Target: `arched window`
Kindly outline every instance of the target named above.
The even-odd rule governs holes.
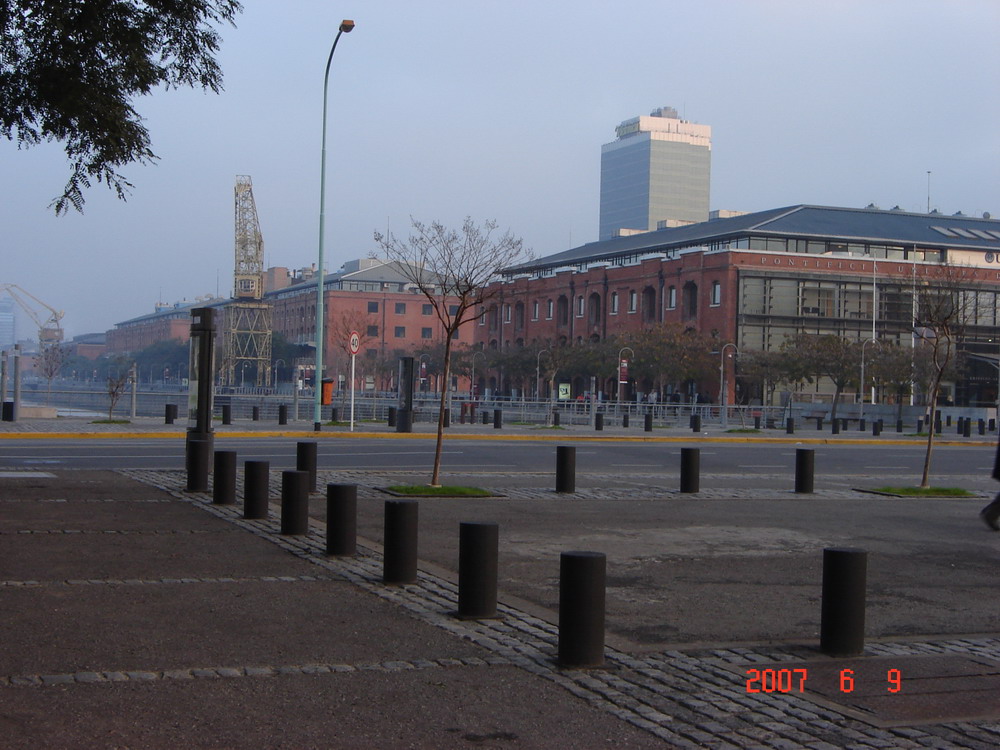
[[[642,293],[642,320],[647,323],[655,322],[656,318],[656,292],[653,287],[647,286]]]
[[[592,326],[600,324],[602,318],[601,301],[600,294],[595,292],[590,294],[588,301],[588,323]]]
[[[685,320],[697,317],[698,311],[698,286],[692,281],[685,284],[682,291],[683,311],[683,317]]]
[[[557,301],[557,325],[568,325],[569,317],[569,303],[568,299],[565,295],[561,295]]]

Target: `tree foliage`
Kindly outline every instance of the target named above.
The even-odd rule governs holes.
[[[242,8],[238,0],[173,0],[169,1],[111,0],[1,0],[0,5],[0,134],[25,148],[53,140],[62,143],[70,165],[70,176],[62,193],[51,204],[59,215],[71,206],[81,212],[84,202],[83,191],[95,181],[105,183],[123,200],[132,186],[118,170],[131,162],[150,163],[156,159],[149,134],[133,104],[136,97],[149,94],[158,87],[173,88],[189,86],[220,92],[223,77],[214,56],[221,42],[215,25],[232,21]]]
[[[781,351],[789,355],[789,378],[810,380],[817,377],[827,377],[834,386],[835,390],[831,408],[831,419],[836,419],[837,409],[843,390],[858,381],[861,357],[862,343],[831,334],[820,335],[803,333],[789,337],[782,344]]]

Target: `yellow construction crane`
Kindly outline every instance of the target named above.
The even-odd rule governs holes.
[[[14,283],[0,283],[0,295],[5,293],[9,296],[25,311],[38,327],[38,340],[40,346],[55,344],[63,341],[63,331],[59,323],[64,315],[64,311],[58,311]],[[44,321],[36,308],[28,303],[29,299],[48,312],[49,316]]]

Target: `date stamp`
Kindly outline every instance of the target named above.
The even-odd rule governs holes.
[[[802,693],[806,691],[809,678],[809,670],[804,668],[786,669],[760,669],[753,668],[746,670],[746,693]],[[852,693],[856,687],[855,670],[845,668],[839,671],[839,692],[844,693]],[[893,668],[887,670],[885,680],[887,693],[900,693],[902,688],[902,670]]]

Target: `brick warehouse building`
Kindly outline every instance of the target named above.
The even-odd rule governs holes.
[[[914,293],[918,285],[933,284],[945,263],[971,267],[963,294],[973,295],[973,318],[969,321],[962,348],[978,357],[970,360],[963,379],[953,385],[955,404],[993,406],[997,400],[998,306],[1000,287],[1000,221],[956,215],[798,205],[596,242],[507,269],[494,301],[482,313],[475,329],[476,345],[496,349],[596,342],[613,335],[661,323],[680,324],[737,346],[741,351],[778,349],[785,337],[798,333],[833,334],[859,341],[871,337],[912,346]],[[731,360],[727,365],[728,401],[733,404],[735,380]],[[708,393],[718,394],[718,378],[704,386]]]

